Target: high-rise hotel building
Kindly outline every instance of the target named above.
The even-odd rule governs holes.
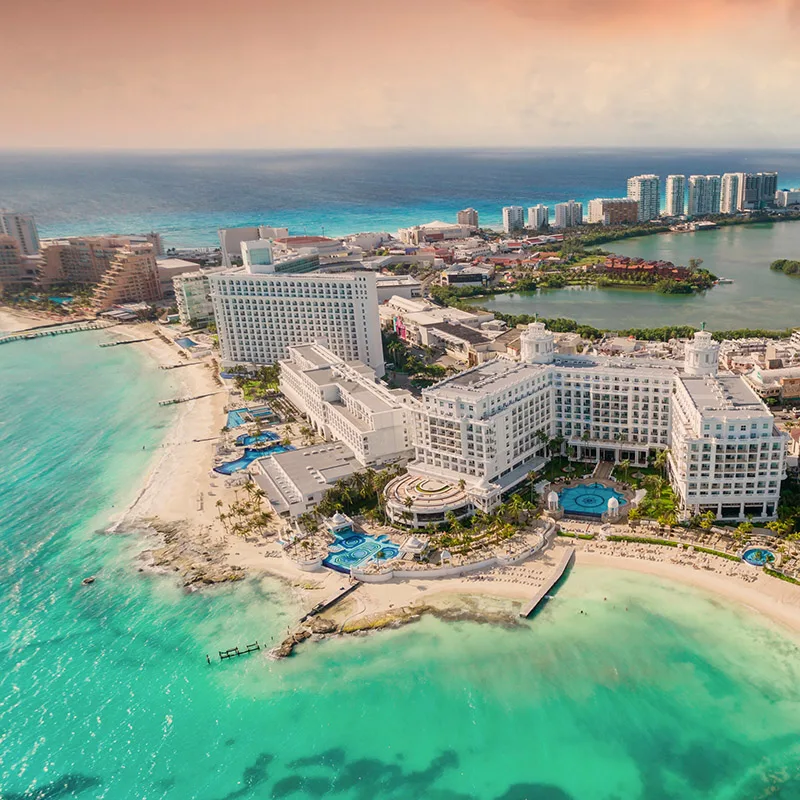
[[[653,174],[630,177],[627,182],[627,198],[638,201],[638,221],[647,221],[660,217],[660,178]]]
[[[556,355],[553,335],[540,323],[533,323],[522,333],[520,361],[501,357],[461,373],[423,391],[422,400],[412,411],[415,460],[408,465],[409,474],[463,488],[462,514],[471,509],[492,510],[504,496],[547,461],[547,441],[559,436],[574,458],[646,465],[650,454],[669,447],[670,479],[681,501],[682,517],[710,511],[719,519],[775,518],[781,481],[785,476],[785,435],[777,430],[771,413],[740,376],[717,374],[719,345],[703,330],[686,346],[684,362]],[[394,482],[387,486],[387,510],[394,519],[408,514],[414,525],[440,521],[430,500],[408,508],[393,501]]]
[[[559,228],[568,228],[580,226],[583,222],[583,204],[572,200],[555,204],[555,214],[554,227]]]
[[[685,212],[685,175],[668,175],[666,180],[665,195],[665,212],[667,216],[682,216]]]
[[[550,210],[548,206],[542,204],[538,204],[528,208],[528,215],[527,228],[534,230],[538,230],[549,226]]]
[[[477,210],[471,207],[470,208],[464,209],[457,212],[457,224],[469,226],[473,228],[479,228],[479,215]]]
[[[223,365],[240,364],[268,365],[287,357],[290,346],[324,339],[332,352],[346,361],[362,361],[380,376],[384,373],[378,306],[376,275],[370,272],[327,274],[314,273],[298,274],[275,272],[275,265],[254,264],[237,271],[228,270],[207,275],[218,332]]]
[[[503,228],[506,233],[522,230],[525,222],[524,217],[524,208],[520,206],[510,206],[502,208]]]
[[[34,256],[39,252],[40,241],[36,224],[33,216],[29,214],[23,214],[7,210],[0,210],[0,235],[10,236],[17,241],[21,255]]]

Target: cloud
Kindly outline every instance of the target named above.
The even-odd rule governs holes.
[[[687,35],[703,34],[711,30],[740,26],[775,15],[794,25],[800,24],[800,3],[796,0],[671,0],[665,3],[653,0],[561,0],[549,4],[536,0],[477,0],[496,10],[511,12],[530,21],[534,25],[549,28],[559,28],[582,34],[593,33],[627,35],[633,32],[646,33],[659,37],[680,32]]]

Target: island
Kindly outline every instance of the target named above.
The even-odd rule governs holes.
[[[787,275],[794,276],[800,276],[800,260],[782,259],[775,259],[770,265],[770,270],[782,272]]]

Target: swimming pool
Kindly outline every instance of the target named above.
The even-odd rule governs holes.
[[[277,441],[281,438],[276,433],[270,432],[263,432],[255,436],[244,434],[237,437],[235,441],[237,446],[249,446],[261,443],[267,441]]]
[[[241,426],[247,423],[247,419],[243,415],[249,413],[247,408],[243,408],[229,411],[227,417],[227,426],[229,429]]]
[[[215,472],[225,475],[230,475],[237,471],[246,469],[256,459],[269,455],[286,452],[295,448],[291,446],[276,445],[268,448],[246,448],[242,457],[233,461],[225,463],[217,467],[213,467]]]
[[[359,532],[355,532],[350,528],[341,531],[335,535],[335,542],[329,545],[329,553],[322,564],[338,572],[349,573],[351,568],[360,566],[371,560],[382,561],[388,561],[398,556],[400,551],[399,546],[389,540],[389,536],[383,535],[375,537]]]
[[[608,502],[612,497],[616,499],[621,507],[627,503],[623,494],[611,488],[599,483],[595,483],[562,489],[559,493],[559,503],[566,514],[595,517],[599,518],[602,514],[608,510]]]
[[[774,563],[776,559],[775,554],[770,549],[753,547],[745,550],[741,558],[747,563],[756,566],[765,566]]]
[[[187,337],[183,337],[175,340],[178,345],[186,349],[198,346],[198,344],[191,339]]]

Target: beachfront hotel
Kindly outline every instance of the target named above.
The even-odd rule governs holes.
[[[38,254],[40,246],[40,242],[37,227],[33,216],[3,209],[0,212],[0,234],[9,236],[17,242],[21,254],[25,256],[34,256]]]
[[[384,369],[379,321],[376,276],[370,272],[326,274],[294,274],[275,271],[281,262],[263,265],[253,263],[242,269],[209,274],[209,286],[218,332],[223,365],[269,365],[287,357],[289,346],[325,339],[333,352],[345,361],[362,361],[382,377]]]
[[[691,216],[714,214],[718,213],[721,207],[721,177],[717,175],[690,175],[688,185],[688,202],[687,213]]]
[[[771,413],[740,376],[717,375],[719,347],[707,332],[698,332],[685,349],[685,362],[556,355],[553,334],[540,323],[533,323],[521,336],[521,359],[496,358],[422,391],[422,401],[411,410],[416,457],[408,466],[408,475],[395,479],[386,488],[387,512],[394,521],[419,527],[443,521],[448,511],[464,516],[478,509],[491,512],[508,492],[547,463],[547,440],[560,439],[575,459],[645,466],[653,452],[669,448],[670,479],[680,500],[682,517],[712,510],[717,518],[731,520],[775,518],[781,480],[785,475],[785,436],[776,429]]]
[[[590,201],[588,207],[588,220],[590,224],[598,223],[606,225],[631,224],[635,223],[639,220],[640,208],[639,200],[628,197],[626,198],[598,198]]]
[[[133,243],[116,250],[107,269],[97,285],[92,302],[93,308],[97,311],[107,310],[118,304],[143,302],[150,303],[163,299],[155,254],[154,244],[147,243]]]
[[[630,177],[627,182],[627,197],[638,202],[638,221],[648,221],[657,218],[660,214],[660,177],[654,174],[648,174]]]
[[[378,381],[374,370],[360,362],[346,362],[321,342],[288,347],[288,359],[280,361],[280,388],[285,397],[306,415],[309,425],[328,441],[327,445],[314,445],[258,459],[255,478],[277,514],[294,517],[314,507],[333,483],[367,467],[378,468],[394,463],[405,463],[413,456],[414,450],[410,438],[410,407],[413,401],[410,392],[398,389],[390,390]]]
[[[681,174],[667,175],[665,190],[665,212],[667,216],[683,216],[685,209],[685,176]]]

